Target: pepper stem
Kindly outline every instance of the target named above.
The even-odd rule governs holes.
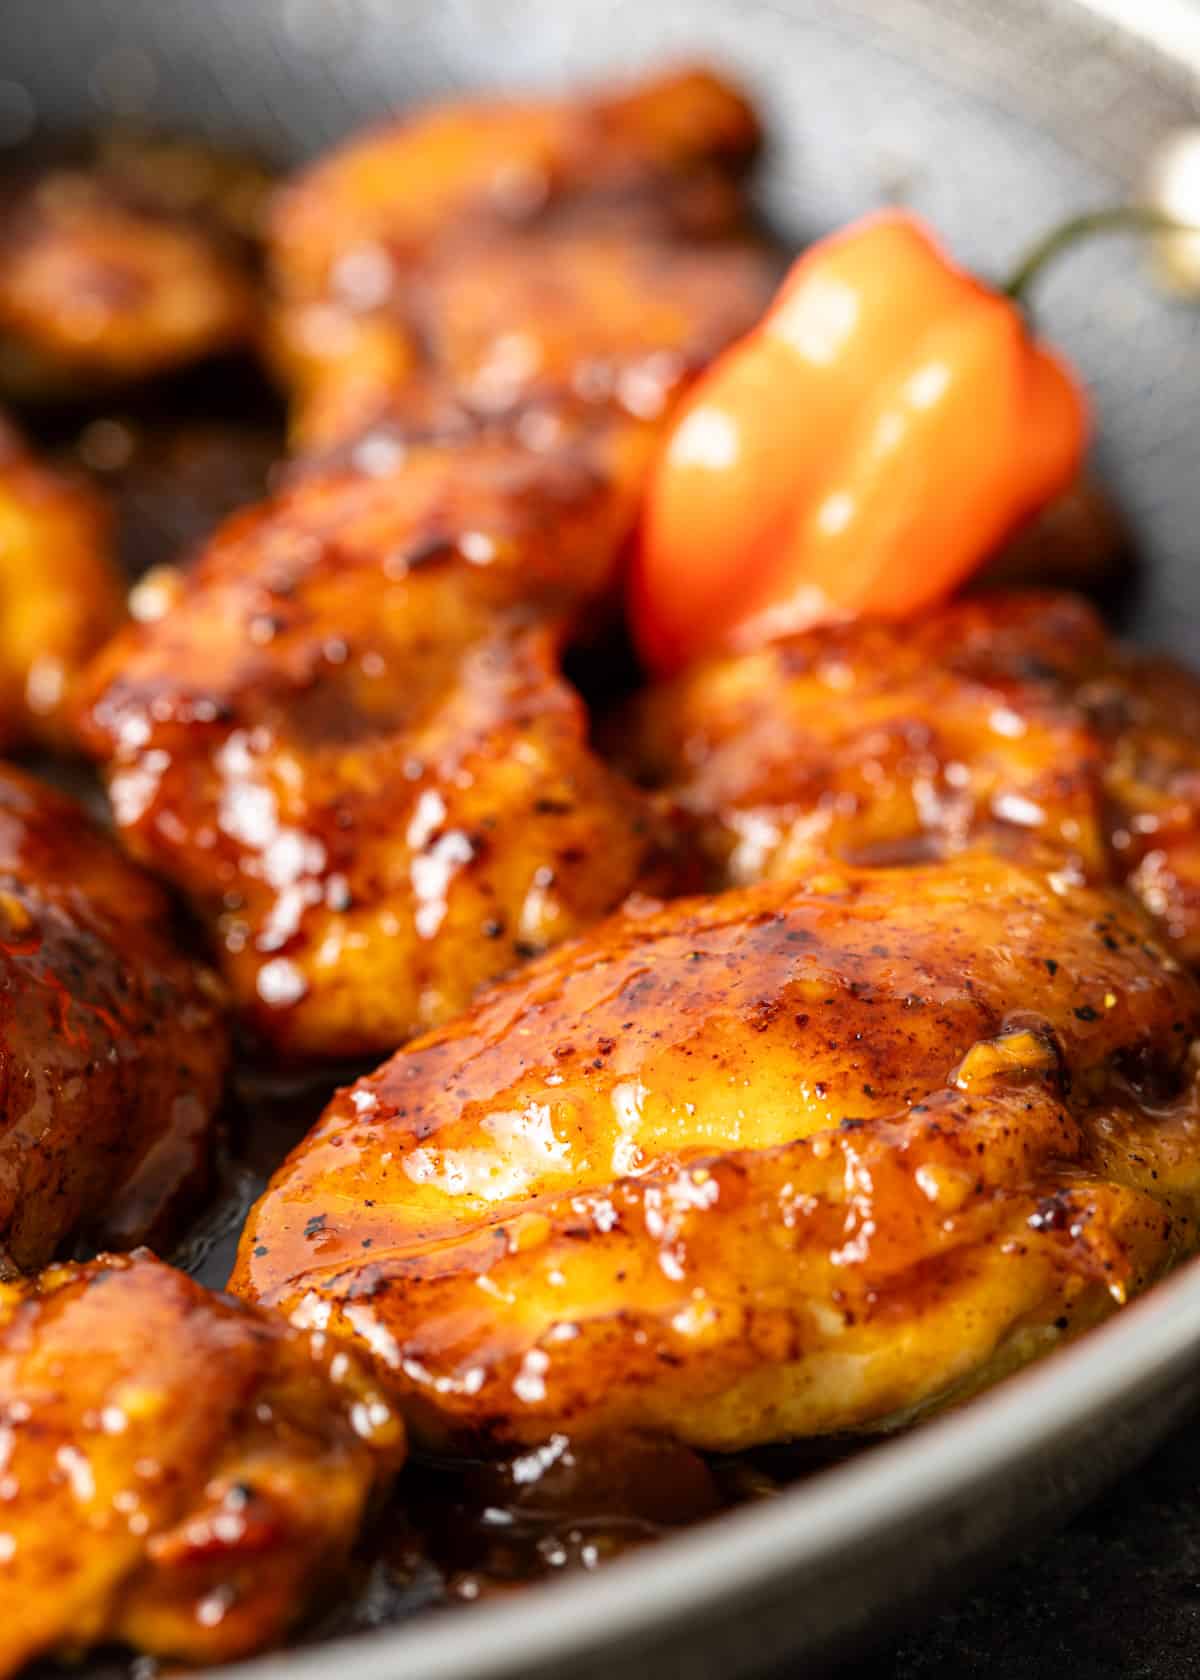
[[[1028,289],[1041,272],[1057,255],[1080,239],[1099,233],[1118,232],[1200,234],[1200,225],[1183,221],[1167,212],[1148,205],[1121,205],[1102,208],[1077,215],[1054,228],[1034,245],[1020,262],[1009,279],[1000,289],[1002,294],[1019,303],[1023,302]]]

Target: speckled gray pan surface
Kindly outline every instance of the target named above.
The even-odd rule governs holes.
[[[1200,121],[1200,65],[1165,52],[1156,20],[1186,0],[1127,0],[1128,29],[1062,0],[562,0],[136,0],[2,0],[0,7],[0,140],[29,126],[78,128],[115,107],[210,135],[250,141],[287,160],[320,150],[363,119],[458,86],[558,86],[667,58],[709,56],[742,74],[764,106],[773,138],[762,190],[776,224],[801,239],[886,198],[926,211],[969,264],[999,274],[1030,236],[1070,210],[1130,194],[1156,141],[1180,123]],[[508,1602],[257,1663],[237,1672],[267,1680],[483,1680],[611,1674],[715,1680],[761,1670],[810,1675],[903,1610],[1071,1509],[1146,1451],[1200,1393],[1200,1271],[1191,1269],[1070,1350],[964,1410],[783,1495],[585,1578],[527,1592]],[[1139,637],[1200,660],[1200,315],[1149,288],[1128,245],[1112,241],[1059,266],[1038,297],[1039,316],[1087,374],[1103,421],[1097,457],[1137,530],[1147,577],[1130,626]]]

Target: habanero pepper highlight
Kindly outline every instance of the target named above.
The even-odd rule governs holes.
[[[1012,534],[1073,481],[1083,459],[1090,429],[1087,402],[1068,365],[1033,337],[1018,303],[956,266],[919,221],[905,213],[874,213],[814,246],[794,264],[761,324],[722,356],[692,390],[669,434],[648,492],[630,580],[630,617],[641,656],[654,672],[665,675],[705,653],[750,646],[800,628],[861,615],[903,619],[949,594]]]

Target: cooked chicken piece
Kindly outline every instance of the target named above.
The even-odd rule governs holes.
[[[277,307],[271,320],[275,359],[299,398],[296,440],[308,449],[355,435],[391,406],[420,423],[431,386],[489,417],[535,398],[615,402],[640,418],[659,413],[683,380],[758,316],[770,295],[773,265],[748,239],[746,208],[736,181],[758,144],[757,122],[739,94],[706,72],[690,72],[645,84],[623,95],[586,100],[450,104],[369,133],[318,164],[281,195],[273,217],[270,256]]]
[[[347,1055],[383,1050],[461,1010],[478,985],[606,913],[641,876],[656,846],[644,797],[592,755],[583,705],[557,669],[563,622],[608,585],[653,434],[625,425],[593,428],[546,457],[494,438],[411,451],[403,471],[382,477],[351,471],[312,478],[226,525],[187,577],[150,576],[134,599],[141,612],[164,612],[120,635],[98,662],[84,735],[106,765],[115,818],[131,851],[182,888],[209,926],[244,1019],[268,1042],[292,1054]]]
[[[1028,594],[963,602],[903,626],[862,623],[794,636],[758,652],[701,664],[645,696],[624,728],[621,752],[644,779],[666,790],[693,818],[717,885],[802,874],[832,857],[858,863],[889,863],[944,856],[972,844],[1057,857],[1092,880],[1128,883],[1192,962],[1200,962],[1200,680],[1180,668],[1115,645],[1092,608],[1070,596]]]
[[[45,1264],[77,1233],[120,1247],[164,1233],[169,1217],[205,1183],[213,1122],[228,1058],[215,977],[171,948],[169,907],[160,888],[139,873],[71,800],[8,768],[0,771],[0,1133],[0,1275]]]
[[[112,535],[110,511],[102,497],[82,481],[38,463],[4,419],[0,419],[0,743],[23,744],[32,738],[54,747],[67,736],[61,718],[79,669],[113,632],[123,616],[123,593],[111,557]]]
[[[334,271],[347,253],[377,241],[395,249],[400,259],[416,256],[443,232],[465,220],[493,219],[501,226],[518,225],[540,210],[569,208],[585,196],[599,207],[630,205],[642,211],[651,227],[675,227],[687,233],[719,233],[740,225],[745,212],[728,176],[748,164],[761,141],[757,119],[740,92],[709,71],[698,67],[658,76],[621,91],[585,98],[514,100],[473,97],[401,117],[350,139],[282,191],[270,224],[275,266],[285,293],[314,295],[340,279]]]
[[[0,384],[19,397],[74,397],[92,385],[140,379],[246,343],[257,325],[257,299],[247,251],[266,181],[257,167],[187,142],[113,140],[79,163],[13,173],[0,190]]]
[[[642,902],[488,992],[464,1018],[414,1043],[337,1097],[278,1172],[247,1222],[232,1288],[368,1351],[417,1432],[432,1442],[532,1443],[549,1437],[651,1431],[714,1450],[885,1423],[967,1391],[1103,1316],[1191,1247],[1200,1189],[1199,986],[1155,941],[1149,921],[1125,895],[1077,886],[984,854],[903,871],[846,869],[663,906]]]
[[[199,1663],[227,1661],[271,1643],[308,1610],[344,1562],[372,1491],[404,1457],[403,1428],[358,1362],[270,1315],[213,1294],[144,1252],[52,1268],[33,1281],[0,1286],[0,1423],[5,1441],[0,1501],[0,1674],[9,1675],[42,1651],[78,1655],[97,1644],[119,1641],[159,1656]]]
[[[608,406],[643,420],[662,416],[690,378],[759,317],[770,295],[773,266],[759,247],[639,240],[625,230],[581,231],[570,228],[489,237],[468,235],[407,284],[403,300],[411,318],[419,320],[412,350],[400,355],[398,328],[372,320],[359,329],[353,353],[300,394],[293,438],[309,454],[386,429],[405,437],[428,432],[439,406],[451,400],[479,425],[516,412],[532,437],[551,436],[561,407]]]

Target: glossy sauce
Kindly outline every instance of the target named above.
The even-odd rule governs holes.
[[[870,1437],[841,1437],[730,1455],[704,1455],[670,1442],[634,1441],[615,1454],[608,1445],[579,1445],[561,1435],[512,1459],[440,1458],[418,1453],[409,1462],[392,1497],[376,1514],[359,1543],[350,1577],[334,1603],[319,1604],[290,1642],[298,1646],[400,1624],[432,1611],[456,1610],[569,1573],[595,1571],[611,1560],[741,1504],[761,1500],[873,1444]],[[220,1289],[228,1275],[246,1212],[277,1162],[314,1122],[332,1093],[333,1076],[296,1080],[242,1065],[230,1106],[218,1190],[172,1258],[209,1287]],[[96,1654],[68,1672],[92,1680],[150,1680],[157,1674],[187,1672],[145,1657]],[[53,1662],[33,1668],[30,1680],[64,1673]],[[336,1076],[339,1083],[357,1071],[346,1067]]]

